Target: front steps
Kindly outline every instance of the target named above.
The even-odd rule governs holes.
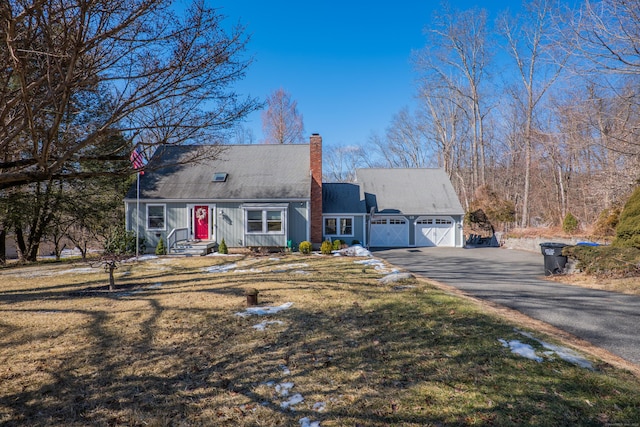
[[[169,254],[172,255],[194,256],[196,255],[203,256],[213,252],[217,249],[217,243],[213,241],[182,241],[177,243],[174,247],[170,249]]]

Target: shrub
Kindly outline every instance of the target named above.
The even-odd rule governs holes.
[[[310,254],[312,250],[312,246],[311,242],[307,241],[302,241],[299,245],[299,251],[304,254]]]
[[[340,250],[342,246],[343,242],[339,239],[337,239],[333,241],[332,248],[334,250]]]
[[[570,234],[574,233],[578,228],[579,223],[577,219],[571,212],[567,212],[563,221],[562,227],[564,232]]]
[[[218,253],[221,254],[228,254],[228,248],[226,244],[225,239],[223,238],[220,243],[218,247]]]
[[[621,247],[631,247],[640,248],[640,186],[634,190],[634,191],[622,210],[616,229],[616,237],[612,244]]]
[[[321,245],[320,252],[324,255],[329,255],[331,254],[333,249],[333,245],[329,240],[325,240]]]
[[[162,255],[166,255],[166,248],[163,239],[161,238],[158,242],[158,243],[155,250],[155,254],[159,256]]]
[[[563,255],[568,256],[577,261],[576,267],[580,270],[592,275],[605,275],[608,277],[621,277],[638,275],[639,271],[637,266],[640,264],[640,250],[635,248],[629,247],[597,246],[586,246],[579,245],[565,247],[562,252]]]
[[[601,212],[595,224],[593,233],[598,236],[615,236],[616,228],[619,222],[621,211],[621,207],[613,207],[604,210]]]
[[[104,253],[108,255],[132,255],[136,253],[136,235],[134,231],[127,231],[122,227],[115,227],[108,235],[104,243]],[[140,237],[139,242],[139,252],[144,253],[145,251],[145,241],[144,237]]]

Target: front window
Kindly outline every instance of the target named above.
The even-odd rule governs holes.
[[[165,205],[147,205],[147,230],[165,230]]]
[[[328,236],[353,236],[353,217],[330,217],[324,219],[324,234]]]
[[[259,233],[263,231],[262,224],[262,211],[247,211],[247,231],[250,233]]]
[[[272,234],[280,234],[284,232],[283,221],[283,210],[270,210],[266,209],[254,210],[246,209],[246,227],[247,233]]]

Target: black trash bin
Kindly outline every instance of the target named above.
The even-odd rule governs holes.
[[[544,256],[544,264],[545,276],[548,276],[563,273],[567,263],[567,257],[562,255],[562,249],[569,245],[562,243],[545,242],[540,244],[542,253]]]

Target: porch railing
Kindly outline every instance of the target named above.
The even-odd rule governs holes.
[[[179,242],[188,240],[189,233],[188,232],[188,228],[176,228],[171,231],[167,237],[167,242],[168,250],[170,250]]]

